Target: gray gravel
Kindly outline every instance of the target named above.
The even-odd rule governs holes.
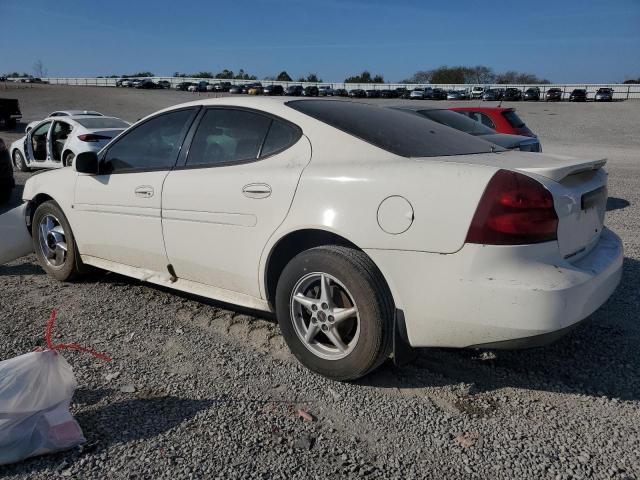
[[[421,350],[415,361],[400,369],[389,362],[371,376],[351,384],[335,383],[310,373],[295,362],[286,349],[272,318],[152,287],[114,274],[98,274],[79,283],[61,284],[45,276],[32,255],[0,268],[0,360],[43,346],[43,329],[52,307],[59,308],[58,341],[77,341],[109,354],[115,359],[107,364],[77,353],[64,353],[75,370],[79,386],[71,407],[89,442],[82,447],[0,468],[0,477],[12,479],[69,478],[399,478],[589,478],[640,479],[640,329],[638,322],[640,310],[640,153],[637,126],[640,121],[640,101],[609,104],[516,104],[521,116],[540,135],[546,151],[609,156],[610,183],[608,225],[622,236],[626,250],[624,281],[611,300],[582,327],[552,346],[526,351],[461,351],[438,349]],[[56,108],[91,108],[132,120],[165,106],[194,98],[183,92],[118,90],[103,88],[39,86],[0,92],[20,99],[26,123]],[[17,138],[18,132],[0,132],[5,141]],[[313,415],[313,422],[302,420],[299,409]]]

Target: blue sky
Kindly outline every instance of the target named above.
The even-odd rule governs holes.
[[[275,75],[284,69],[294,78],[314,71],[326,81],[342,81],[345,77],[367,69],[374,73],[382,73],[387,81],[399,81],[417,71],[444,65],[488,65],[499,71],[510,69],[534,73],[557,82],[578,83],[614,82],[640,77],[640,0],[528,2],[376,0],[313,0],[302,2],[282,0],[197,1],[157,0],[0,0],[0,73],[17,70],[32,73],[34,61],[42,59],[51,76],[94,76],[148,70],[160,75],[168,75],[176,71],[191,72],[245,69],[261,78]]]

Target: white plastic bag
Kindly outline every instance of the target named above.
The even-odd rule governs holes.
[[[67,449],[79,444],[86,442],[80,427],[69,411],[70,402],[77,385],[71,366],[57,350],[72,349],[86,352],[105,361],[111,361],[109,357],[77,344],[53,344],[51,338],[52,329],[57,314],[54,309],[48,322],[45,337],[48,349],[29,353],[0,362],[0,465],[16,462],[29,457]]]
[[[39,352],[33,352],[0,362],[0,465],[16,462],[28,457],[70,448],[86,441],[78,424],[69,412],[70,403],[77,384],[71,367],[63,357],[53,349]]]

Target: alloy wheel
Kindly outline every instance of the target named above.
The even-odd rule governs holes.
[[[67,247],[66,238],[63,226],[57,218],[51,214],[44,215],[39,223],[39,243],[42,255],[47,263],[54,268],[58,268],[63,266],[67,257]]]
[[[340,360],[350,354],[357,344],[360,334],[360,321],[358,309],[352,296],[348,290],[338,279],[326,273],[315,272],[306,275],[299,280],[293,288],[290,300],[291,316],[296,333],[306,348],[319,357],[328,360]]]

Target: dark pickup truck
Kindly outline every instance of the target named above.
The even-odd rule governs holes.
[[[18,100],[12,99],[0,98],[0,124],[6,129],[14,128],[18,120],[22,118]]]

